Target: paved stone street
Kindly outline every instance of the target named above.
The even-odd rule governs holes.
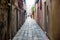
[[[35,21],[36,20],[30,19],[32,18],[28,17],[25,22],[22,26],[21,28],[17,33],[13,39],[14,40],[48,40],[47,36],[45,34],[39,26]]]

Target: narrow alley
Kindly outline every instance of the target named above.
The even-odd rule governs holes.
[[[36,22],[35,20],[34,20],[30,17],[28,17],[25,22],[21,28],[17,33],[13,39],[14,40],[48,40],[48,39],[46,35]]]
[[[0,0],[0,40],[60,40],[60,0]]]

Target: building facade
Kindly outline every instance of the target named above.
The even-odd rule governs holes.
[[[0,0],[0,40],[8,40],[9,38],[9,17],[8,19],[9,15],[8,17],[10,10],[8,9],[12,8],[8,5],[9,1],[7,0]]]
[[[20,28],[24,22],[24,20],[23,20],[25,16],[23,14],[24,10],[23,9],[23,1],[21,0],[18,1],[18,0],[0,0],[0,40],[12,40],[12,39]],[[20,3],[19,1],[20,1],[22,2]],[[14,28],[14,29],[13,30],[13,28]]]
[[[36,0],[35,5],[34,17],[34,18],[38,24],[39,26],[40,24],[40,26],[44,31],[43,22],[43,18],[42,7],[42,0]]]
[[[21,29],[21,27],[25,21],[25,12],[24,14],[25,10],[25,6],[24,2],[26,1],[22,0],[18,0],[18,8],[19,6],[18,11],[19,11],[18,16],[18,27],[20,27]]]
[[[47,33],[50,39],[51,40],[60,40],[60,30],[59,32],[60,28],[60,17],[59,19],[60,15],[60,0],[47,0],[47,7],[48,5],[47,9],[48,17],[48,22]]]

